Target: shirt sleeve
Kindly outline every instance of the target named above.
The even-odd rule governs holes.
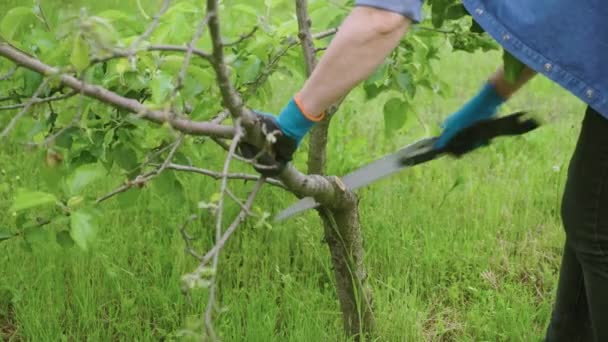
[[[417,23],[422,20],[422,8],[423,0],[355,0],[355,6],[365,6],[377,8],[401,14],[406,17]]]

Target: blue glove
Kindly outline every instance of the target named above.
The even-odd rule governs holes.
[[[489,119],[496,114],[500,105],[506,101],[496,91],[495,87],[488,82],[480,91],[480,92],[467,103],[458,111],[448,117],[443,124],[443,131],[435,145],[435,148],[444,148],[451,139],[462,130],[481,120]]]
[[[304,136],[314,127],[314,125],[323,119],[323,115],[317,118],[312,117],[304,113],[298,99],[294,96],[280,113],[277,119],[278,124],[282,131],[289,137],[295,140],[299,146]]]

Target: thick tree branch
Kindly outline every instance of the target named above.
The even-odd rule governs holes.
[[[202,135],[228,138],[234,135],[234,127],[213,124],[208,122],[198,122],[186,119],[178,118],[168,119],[163,111],[151,110],[136,100],[124,97],[117,94],[102,87],[85,83],[70,75],[62,74],[58,68],[51,67],[36,59],[25,54],[5,43],[0,43],[0,55],[22,66],[47,76],[57,74],[63,84],[90,97],[111,105],[139,115],[143,118],[158,123],[170,123],[172,127],[178,131],[188,134],[195,135]]]
[[[245,127],[250,127],[253,123],[253,116],[249,111],[245,110],[241,96],[236,90],[230,80],[230,75],[229,70],[225,62],[224,47],[220,29],[218,2],[217,0],[207,0],[207,14],[209,18],[208,25],[213,48],[212,57],[212,65],[215,71],[218,83],[222,97],[224,106],[228,108],[233,118],[241,118]]]

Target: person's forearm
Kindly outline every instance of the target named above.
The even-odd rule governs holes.
[[[495,87],[496,91],[503,99],[507,100],[518,90],[526,83],[536,75],[536,72],[531,69],[527,67],[524,68],[518,78],[515,82],[511,82],[506,79],[504,71],[504,66],[502,66],[489,78],[489,83]]]
[[[411,21],[402,15],[368,7],[356,7],[342,25],[337,34],[312,74],[298,94],[299,100],[304,110],[311,115],[315,116],[319,115],[345,95],[360,82],[370,76],[386,57],[397,45],[410,26]]]

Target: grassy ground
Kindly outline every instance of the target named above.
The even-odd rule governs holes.
[[[584,106],[545,79],[537,78],[503,110],[507,112],[527,108],[537,109],[548,125],[526,137],[503,141],[459,160],[445,159],[409,170],[360,191],[362,217],[367,251],[366,259],[375,296],[379,341],[540,341],[551,310],[563,238],[559,217],[560,195]],[[177,229],[202,197],[215,191],[215,184],[199,177],[183,176],[183,197],[169,200],[145,189],[137,196],[130,196],[103,204],[103,228],[93,252],[63,250],[55,246],[36,246],[32,252],[22,250],[19,239],[0,244],[0,335],[9,340],[58,341],[159,340],[191,324],[203,310],[205,292],[196,293],[189,299],[180,294],[179,277],[193,268],[194,262],[183,253],[183,242]],[[225,341],[340,341],[341,318],[334,290],[331,266],[318,218],[310,213],[270,228],[246,225],[229,244],[221,263],[221,304],[224,311],[216,323]],[[408,131],[388,142],[383,136],[382,118],[376,102],[362,104],[357,90],[348,100],[333,125],[329,154],[329,172],[340,175],[371,159],[424,136],[425,131],[413,114]],[[444,100],[421,91],[415,107],[418,116],[429,128],[473,94],[498,61],[498,54],[476,55],[447,55],[439,66],[454,93]],[[14,220],[7,211],[15,188],[45,188],[39,159],[17,147],[3,147],[0,156],[0,227],[11,226]],[[279,192],[266,189],[257,205],[274,214],[294,199]],[[205,237],[211,233],[210,225],[197,225],[192,229]],[[278,107],[292,89],[286,88],[276,96]],[[118,200],[132,202],[131,208],[119,210]],[[108,189],[121,181],[108,178]]]

